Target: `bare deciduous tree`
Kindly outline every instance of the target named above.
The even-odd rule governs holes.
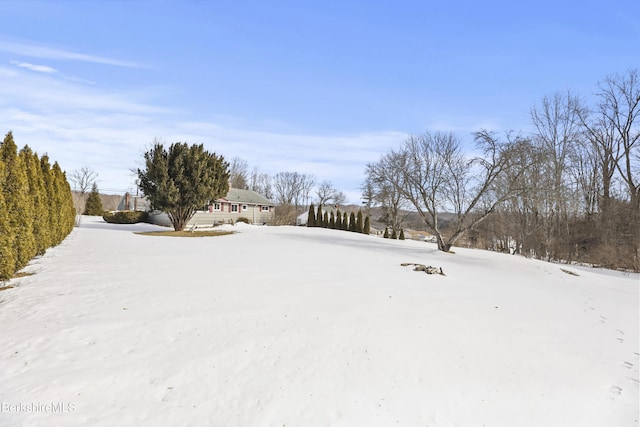
[[[580,102],[576,96],[567,91],[567,94],[556,93],[550,98],[545,96],[539,106],[534,106],[531,111],[531,118],[536,130],[534,137],[542,149],[546,159],[545,164],[548,168],[545,176],[549,179],[545,186],[549,192],[550,197],[545,197],[548,203],[548,212],[546,232],[547,246],[550,250],[548,258],[557,259],[560,246],[567,238],[566,228],[561,227],[576,206],[571,206],[570,190],[572,186],[571,159],[575,157],[575,149],[581,142],[582,136],[581,121],[578,113]]]
[[[257,192],[261,194],[268,199],[273,199],[274,197],[271,180],[269,174],[260,172],[258,167],[254,167],[251,173],[249,183],[249,189],[253,191]]]
[[[640,127],[638,120],[640,113],[640,83],[637,69],[632,69],[625,75],[616,75],[608,77],[600,84],[599,101],[598,108],[606,124],[613,129],[613,150],[616,154],[616,167],[621,179],[625,183],[630,200],[630,209],[629,216],[635,231],[631,232],[632,244],[634,248],[634,269],[640,271]]]
[[[274,176],[272,181],[275,199],[279,205],[276,211],[278,216],[277,223],[288,224],[295,223],[295,218],[302,205],[308,203],[310,193],[315,183],[313,176],[296,172],[279,172]]]
[[[502,142],[489,132],[481,131],[476,134],[475,141],[483,155],[468,160],[462,152],[460,140],[450,133],[436,133],[410,137],[399,151],[391,154],[399,159],[396,171],[402,178],[401,190],[403,195],[414,207],[428,229],[435,235],[439,250],[448,251],[455,242],[485,219],[501,204],[519,192],[518,178],[527,165],[518,164],[514,160],[519,140]],[[452,226],[446,237],[439,223],[439,214],[445,211],[453,213]],[[508,170],[513,171],[510,176],[505,175]],[[512,173],[518,169],[520,173]]]
[[[230,174],[229,183],[233,188],[244,189],[248,189],[249,185],[249,180],[248,165],[247,160],[243,159],[239,157],[235,157],[231,160],[229,168]]]
[[[88,191],[96,181],[98,174],[95,170],[87,166],[84,166],[79,169],[73,170],[69,175],[69,180],[73,185],[73,189],[75,193],[73,198],[77,216],[76,219],[78,225],[80,220],[80,215],[84,212]]]
[[[345,203],[346,197],[343,192],[337,190],[329,180],[323,180],[316,189],[317,203],[322,206],[329,204],[340,205]]]
[[[383,155],[378,162],[367,164],[365,173],[366,179],[364,189],[370,193],[364,195],[368,208],[373,204],[380,205],[384,212],[387,224],[398,233],[402,227],[402,223],[406,214],[403,213],[408,204],[407,200],[403,197],[402,187],[403,183],[403,175],[397,173],[402,167],[404,160],[403,154],[392,152]]]
[[[78,192],[83,195],[88,192],[88,191],[96,180],[99,174],[91,168],[87,166],[84,166],[79,169],[73,170],[70,174],[69,179],[73,184],[74,187],[73,190]]]

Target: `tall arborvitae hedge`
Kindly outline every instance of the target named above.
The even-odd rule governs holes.
[[[42,160],[28,147],[24,147],[19,153],[10,131],[0,145],[0,282],[10,279],[14,273],[27,265],[28,261],[36,255],[42,254],[48,247],[60,243],[73,228],[75,215],[70,187],[57,163],[52,170],[45,155]]]
[[[29,184],[27,179],[26,168],[18,151],[11,132],[6,135],[0,149],[0,155],[5,165],[5,175],[3,189],[6,207],[9,213],[9,225],[16,237],[13,243],[13,247],[15,259],[15,271],[23,267],[35,254],[35,243],[33,235],[33,225],[32,208],[29,196]]]
[[[357,214],[356,223],[356,229],[355,231],[359,233],[363,233],[364,228],[364,224],[362,212],[360,209]]]
[[[399,236],[399,240],[405,240],[405,237],[403,229],[401,229],[400,232]]]
[[[58,235],[58,243],[62,242],[73,229],[76,222],[76,210],[73,204],[73,196],[71,193],[71,186],[67,180],[67,176],[62,171],[58,162],[54,162],[52,168],[56,185],[56,205],[60,207],[60,227]]]
[[[36,255],[42,255],[49,246],[50,236],[50,231],[42,217],[48,208],[45,184],[38,155],[31,150],[27,145],[19,152],[27,166],[27,175],[30,187],[29,192],[32,203],[33,233],[35,241]]]
[[[354,213],[352,211],[349,218],[349,225],[348,230],[352,232],[356,232],[357,230],[356,217]]]
[[[315,215],[315,208],[313,203],[311,203],[309,207],[308,215],[307,220],[307,227],[313,227],[317,224],[315,224],[316,220]]]
[[[383,238],[389,238],[388,228],[386,227],[385,226],[384,235],[383,233]]]
[[[98,188],[96,183],[94,181],[91,191],[88,196],[85,204],[85,208],[84,215],[101,216],[104,214],[104,211]]]
[[[358,211],[357,215],[351,212],[350,215],[346,212],[343,213],[337,208],[335,215],[333,211],[322,211],[322,205],[318,205],[317,211],[312,203],[308,214],[307,225],[312,226],[356,232],[366,234],[370,234],[371,228],[369,215],[364,218],[361,210]],[[386,238],[390,237],[386,233]]]
[[[369,233],[370,235],[370,219],[368,215],[365,218],[363,228],[363,233],[368,235]]]
[[[316,219],[316,221],[315,226],[320,227],[324,226],[323,225],[322,223],[323,219],[322,205],[320,203],[317,210]]]
[[[392,239],[397,239],[397,234],[395,229],[396,228],[392,229],[391,238]]]
[[[15,232],[10,226],[9,212],[6,204],[4,195],[6,167],[0,156],[0,281],[6,280],[12,276],[15,271],[15,259],[14,248]]]
[[[45,248],[51,247],[56,245],[54,235],[55,226],[54,219],[55,215],[54,209],[52,209],[53,194],[54,190],[53,181],[53,177],[51,171],[51,167],[48,156],[45,153],[40,160],[41,172],[43,180],[45,192],[45,202],[48,208],[42,212],[42,220],[48,232],[46,236],[44,236],[45,240]]]

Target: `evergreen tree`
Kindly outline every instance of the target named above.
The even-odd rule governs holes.
[[[364,234],[369,235],[370,233],[370,219],[368,215],[365,218],[364,222],[363,231]]]
[[[152,149],[144,154],[145,170],[137,170],[141,188],[153,207],[167,213],[176,231],[182,231],[197,210],[203,206],[209,201],[217,199],[225,195],[229,187],[229,165],[222,156],[207,152],[202,144],[189,146],[185,143],[173,143],[167,151],[162,144],[156,143]]]
[[[47,248],[46,243],[48,241],[45,235],[49,233],[42,219],[42,214],[49,208],[45,201],[46,197],[39,157],[26,145],[19,153],[25,167],[29,189],[29,199],[31,203],[30,209],[34,242],[34,250],[31,257],[44,254]]]
[[[40,159],[41,175],[42,176],[45,193],[43,199],[46,206],[45,210],[41,212],[42,218],[41,220],[46,230],[42,237],[42,244],[45,249],[54,246],[55,234],[55,219],[56,217],[54,209],[54,196],[53,177],[48,157],[45,153]]]
[[[307,222],[307,227],[314,227],[315,225],[316,220],[315,215],[315,208],[313,203],[311,203],[309,207]]]
[[[348,230],[349,218],[347,213],[346,210],[343,214],[342,229],[342,230],[346,231]]]
[[[29,198],[29,185],[25,166],[18,152],[12,133],[8,132],[0,148],[0,157],[4,163],[5,169],[3,190],[6,207],[9,217],[9,225],[16,237],[13,243],[15,256],[14,272],[23,268],[36,253],[36,247],[33,232],[33,205]]]
[[[335,229],[335,216],[333,210],[330,215],[329,224],[329,228],[331,229]]]
[[[328,211],[325,211],[323,216],[323,220],[322,227],[324,228],[328,228],[329,224],[329,218]]]
[[[399,236],[399,240],[405,240],[405,237],[403,229],[401,229],[400,232]]]
[[[336,214],[336,216],[335,229],[340,230],[342,230],[342,215],[339,208],[338,207]]]
[[[395,239],[393,240],[397,239],[397,234],[395,228],[393,230],[392,228],[391,239]]]
[[[8,280],[12,277],[15,271],[16,259],[15,261],[14,244],[15,234],[9,223],[9,214],[4,196],[4,191],[0,191],[0,282]],[[5,177],[6,169],[1,157],[0,158],[0,189],[5,189]]]
[[[88,196],[85,206],[85,210],[84,214],[87,215],[98,216],[102,216],[104,212],[100,196],[97,185],[94,181],[92,189]]]
[[[75,224],[75,209],[73,205],[73,200],[69,184],[58,163],[55,162],[50,171],[52,180],[53,188],[52,208],[54,209],[54,216],[53,241],[54,245],[61,243],[68,234],[72,231]]]
[[[356,218],[355,214],[352,211],[349,218],[349,225],[348,230],[352,232],[356,232],[357,229]]]
[[[64,239],[72,231],[76,224],[76,211],[73,199],[73,195],[71,190],[71,186],[69,182],[66,177],[66,174],[60,170],[56,162],[53,167],[58,167],[59,172],[62,186],[63,196],[63,211],[65,227]]]
[[[389,237],[388,229],[389,228],[385,227],[384,234],[383,233],[383,238],[388,239]]]
[[[364,226],[363,221],[363,217],[362,212],[363,211],[359,210],[357,215],[356,222],[356,229],[355,231],[359,233],[363,233]]]
[[[316,218],[315,226],[320,227],[324,226],[322,224],[323,218],[322,205],[320,204],[319,203],[317,211]]]

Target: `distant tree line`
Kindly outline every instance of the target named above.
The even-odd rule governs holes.
[[[47,154],[40,157],[27,146],[18,151],[11,132],[8,132],[0,146],[0,281],[8,280],[35,256],[44,254],[49,247],[56,246],[72,231],[75,221],[75,211],[69,183],[57,162],[51,165]]]
[[[360,209],[356,215],[353,211],[349,214],[345,211],[343,214],[338,207],[336,211],[330,210],[323,211],[321,203],[316,210],[314,203],[310,203],[307,218],[307,227],[318,227],[341,230],[366,234],[370,234],[370,220],[369,216],[364,217]]]
[[[380,160],[366,165],[363,198],[368,206],[384,206],[393,231],[401,227],[403,209],[416,210],[425,228],[436,236],[439,250],[448,251],[456,242],[463,241],[466,245],[510,252],[547,260],[590,263],[609,267],[640,270],[640,84],[638,70],[633,69],[622,75],[609,76],[599,83],[594,105],[589,105],[580,97],[570,92],[553,94],[531,108],[531,121],[535,131],[528,135],[507,134],[503,136],[484,130],[474,133],[476,148],[473,155],[463,148],[460,139],[451,133],[437,132],[409,136],[400,147],[383,155]],[[447,221],[441,220],[446,211]]]

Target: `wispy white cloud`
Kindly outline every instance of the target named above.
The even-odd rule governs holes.
[[[133,189],[134,178],[129,169],[139,166],[142,155],[156,137],[162,138],[168,143],[179,141],[204,144],[207,149],[230,158],[238,156],[247,160],[250,166],[270,174],[285,171],[295,171],[312,174],[320,180],[328,179],[358,204],[365,163],[379,160],[380,154],[397,145],[406,135],[396,132],[381,132],[317,135],[293,131],[285,125],[273,123],[256,126],[254,121],[238,118],[190,119],[192,113],[178,108],[167,108],[160,97],[163,90],[156,93],[150,88],[114,93],[99,86],[90,86],[60,79],[45,73],[30,73],[20,68],[0,67],[0,74],[6,84],[0,85],[0,132],[13,131],[17,143],[21,146],[27,144],[41,154],[46,152],[66,170],[70,171],[88,165],[100,173],[100,187],[121,192]]]
[[[42,65],[37,65],[26,62],[12,61],[11,62],[11,63],[19,67],[31,70],[32,71],[40,72],[45,73],[56,73],[57,71],[56,69],[48,66]]]
[[[117,59],[94,55],[75,52],[69,50],[46,46],[38,43],[27,41],[7,39],[0,38],[0,51],[17,55],[43,59],[78,61],[102,64],[121,67],[134,68],[141,68],[142,65],[134,62]]]

